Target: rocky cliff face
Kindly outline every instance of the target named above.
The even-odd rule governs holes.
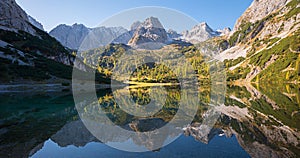
[[[72,76],[72,72],[75,58],[74,54],[73,54],[47,33],[37,28],[42,28],[42,25],[25,13],[17,4],[14,0],[2,0],[0,3],[0,52],[0,65],[1,69],[0,80],[2,83],[11,82],[9,83],[18,82],[33,82],[38,81],[61,82],[61,80],[70,80]],[[84,71],[92,69],[79,61],[75,64]]]
[[[167,33],[169,40],[173,39],[177,39],[181,37],[182,35],[176,32],[175,30],[169,29],[167,32]]]
[[[236,24],[234,28],[234,31],[237,31],[240,27],[242,23],[249,22],[253,23],[264,18],[271,13],[275,12],[276,11],[287,4],[287,3],[291,1],[292,0],[254,0],[251,5],[239,19],[238,19]]]
[[[27,15],[25,11],[20,7],[18,5],[15,1],[16,0],[1,0],[0,3],[0,28],[7,30],[16,31],[21,30],[29,33],[33,35],[37,32],[32,28],[32,27],[29,22],[28,16]]]
[[[182,38],[186,40],[194,43],[201,42],[205,41],[215,36],[218,36],[219,34],[212,30],[207,24],[208,23],[200,23],[200,24],[195,26],[189,31],[185,31],[183,32],[183,36]]]
[[[221,36],[229,36],[232,31],[231,28],[227,27],[222,30],[217,30],[217,31],[220,35]]]
[[[71,26],[70,26],[63,24],[58,26],[49,32],[50,35],[55,38],[65,46],[72,49],[78,49],[80,45],[84,39],[88,34],[89,33],[89,29],[83,25],[81,24],[75,24]]]
[[[234,31],[230,35],[225,41],[229,44],[229,49],[222,52],[216,58],[229,63],[234,62],[234,64],[230,64],[229,72],[233,80],[244,80],[247,82],[258,82],[262,81],[275,82],[288,82],[299,83],[299,67],[300,57],[298,54],[300,51],[299,43],[300,27],[300,4],[299,0],[256,0],[237,21]],[[241,76],[236,75],[238,70],[244,74]]]
[[[43,25],[35,19],[29,15],[28,14],[28,19],[30,23],[39,29],[44,31]]]
[[[138,28],[142,23],[139,21],[132,23],[130,31],[127,32],[121,35],[115,39],[114,39],[113,43],[115,43],[128,44],[131,39],[132,37],[133,39],[134,34]],[[179,39],[182,35],[171,29],[170,29],[167,31],[168,41],[171,41],[175,39]]]
[[[134,22],[131,26],[130,29],[131,30],[135,30],[143,23],[139,21]]]
[[[163,26],[158,19],[159,18],[151,17],[149,18],[148,18],[141,24],[137,28],[133,36],[129,42],[127,43],[130,45],[135,47],[146,43],[159,43],[164,44],[168,42],[168,38],[167,33]]]

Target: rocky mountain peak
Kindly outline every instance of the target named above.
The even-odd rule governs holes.
[[[58,25],[58,26],[49,32],[49,34],[57,39],[60,43],[69,48],[74,49],[78,49],[80,45],[89,32],[89,28],[81,24],[77,24],[77,23],[70,26],[63,24]]]
[[[194,31],[205,31],[209,33],[215,32],[210,28],[212,27],[208,26],[209,25],[205,22],[200,23],[199,25],[193,26],[195,27],[191,30]]]
[[[134,22],[131,26],[130,29],[131,30],[136,30],[142,23],[139,21]]]
[[[78,29],[85,28],[83,29],[87,28],[85,25],[76,23],[71,26],[74,28],[80,28]]]
[[[30,25],[29,21],[28,16],[24,10],[14,1],[16,0],[1,0],[0,3],[0,18],[1,16],[0,24],[0,28],[4,29],[9,30],[15,31],[20,30],[27,32],[34,35],[36,32],[34,28]]]
[[[202,22],[198,25],[196,25],[196,27],[199,26],[203,28],[203,29],[208,28],[210,28],[206,22]]]
[[[154,17],[150,17],[146,19],[140,26],[140,27],[149,28],[157,28],[164,29],[163,25],[161,24],[158,18]]]
[[[243,23],[248,22],[254,23],[255,22],[264,18],[268,15],[279,9],[287,4],[287,3],[291,1],[292,0],[254,0],[251,5],[237,21],[235,27],[234,26],[234,31],[237,31]]]
[[[140,25],[135,31],[133,35],[133,36],[128,43],[130,45],[135,47],[139,47],[141,45],[148,43],[152,43],[151,46],[152,48],[152,44],[157,43],[163,44],[168,42],[168,36],[166,31],[163,27],[163,26],[158,19],[159,18],[151,17],[149,18],[148,18],[142,23]]]
[[[213,30],[207,23],[203,22],[193,27],[191,30],[187,31],[187,30],[182,33],[183,36],[181,37],[185,40],[194,43],[201,42],[205,41],[213,37],[221,35],[220,34],[220,33],[216,31]]]
[[[182,35],[176,32],[175,30],[169,29],[167,32],[168,36],[170,40],[172,39],[176,39],[182,36]]]
[[[218,30],[216,31],[220,33],[220,36],[229,36],[232,30],[230,29],[232,28],[227,27],[222,30]]]

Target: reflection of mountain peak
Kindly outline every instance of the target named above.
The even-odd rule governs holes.
[[[216,128],[212,128],[212,129],[207,126],[200,125],[199,123],[196,123],[189,125],[183,129],[185,135],[187,136],[191,136],[195,138],[197,140],[202,142],[206,144],[208,144],[210,140],[212,140],[215,136],[220,134],[224,134],[224,131],[220,129]],[[228,137],[231,135],[225,135]]]
[[[60,130],[54,135],[50,138],[60,146],[63,147],[65,147],[69,145],[73,145],[77,147],[84,146],[87,144],[91,142],[98,142],[99,140],[92,135],[86,128],[82,121],[75,121],[67,124]]]

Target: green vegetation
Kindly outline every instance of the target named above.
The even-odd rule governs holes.
[[[25,52],[26,53],[35,53],[40,52],[44,55],[47,56],[66,55],[70,55],[70,53],[56,40],[52,37],[47,34],[47,33],[37,29],[37,33],[40,37],[32,35],[23,31],[20,31],[17,33],[9,31],[1,30],[0,28],[0,39],[4,41],[11,44],[16,48]]]
[[[246,106],[246,105],[238,101],[231,98],[226,98],[225,101],[224,105],[225,104],[227,106],[237,106],[241,108],[245,108]]]
[[[242,24],[240,28],[241,29],[237,31],[230,37],[229,42],[230,46],[234,46],[237,43],[241,42],[248,34],[249,33],[251,32],[251,27],[253,24],[249,22]]]
[[[71,80],[73,71],[72,62],[75,58],[74,54],[71,54],[69,50],[67,50],[57,41],[46,33],[40,30],[36,29],[36,31],[39,36],[34,36],[30,34],[23,31],[19,31],[18,33],[9,31],[1,30],[0,28],[0,37],[2,41],[12,44],[4,48],[0,48],[0,49],[4,54],[14,58],[9,60],[4,58],[0,58],[0,71],[1,69],[0,80],[3,82],[17,82],[21,80],[33,81],[37,81],[44,82],[49,79],[58,79]],[[100,82],[108,83],[110,81],[106,79],[101,74],[97,73],[96,76],[96,80]],[[70,62],[68,66],[62,61]],[[19,61],[26,63],[20,66]],[[84,76],[85,72],[80,72]]]
[[[299,40],[299,31],[292,35],[284,39],[283,39],[277,44],[271,48],[270,49],[266,49],[258,53],[250,58],[250,64],[258,66],[262,68],[264,68],[265,67],[267,62],[270,62],[270,60],[274,55],[278,56],[278,58],[269,66],[259,74],[259,79],[262,83],[262,81],[269,82],[280,82],[299,81],[299,75],[298,71],[299,67],[299,62],[300,60],[298,51],[300,47]]]
[[[268,44],[267,47],[270,47],[281,39],[282,38],[277,37],[276,38],[272,38],[263,40],[264,44]]]
[[[245,87],[242,87],[230,85],[230,87],[228,84],[227,88],[227,92],[225,92],[229,95],[232,95],[238,98],[247,98],[247,99],[251,97],[251,95],[247,90]]]
[[[172,82],[170,83],[178,83],[177,77],[175,73],[166,66],[162,64],[148,63],[149,64],[145,64],[134,71],[131,76],[131,81],[143,82],[150,83],[155,83],[159,82],[166,83]]]
[[[226,68],[229,68],[238,64],[245,60],[245,58],[244,57],[240,57],[236,59],[228,59],[224,60],[224,64]]]
[[[240,79],[245,79],[248,73],[250,73],[251,70],[250,67],[239,67],[237,68],[232,71],[227,72],[227,81],[234,81]]]
[[[292,17],[293,17],[300,13],[300,7],[296,7],[300,4],[300,1],[298,0],[293,0],[287,4],[287,7],[291,8],[289,12],[286,14],[285,13],[285,18],[286,20],[291,18]]]
[[[127,71],[125,69],[132,66],[135,71],[127,75],[131,76],[130,80],[135,82],[154,83],[158,83],[177,82],[178,77],[184,78],[191,77],[190,74],[196,76],[201,84],[209,84],[210,74],[209,75],[210,66],[205,62],[207,59],[200,52],[195,46],[186,46],[181,48],[170,46],[173,47],[169,49],[155,50],[129,50],[128,46],[121,44],[110,44],[110,45],[92,50],[87,51],[82,53],[83,58],[85,63],[93,67],[97,68],[100,73],[104,74],[108,77],[110,77],[118,64],[122,65],[122,67],[118,67],[118,70],[123,72]],[[139,65],[136,63],[143,63],[148,58],[152,58],[157,61],[165,58],[163,64],[155,63],[152,62]],[[130,55],[120,61],[119,59],[125,53]],[[153,55],[150,57],[147,55],[151,53]],[[181,58],[185,58],[184,62],[182,62]],[[188,69],[192,67],[192,70]],[[119,80],[123,80],[120,77]]]

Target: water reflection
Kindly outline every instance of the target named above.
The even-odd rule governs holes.
[[[172,130],[165,135],[142,135],[134,139],[114,132],[106,133],[106,143],[118,143],[137,148],[141,147],[152,148],[156,143],[160,144],[173,138],[180,137],[175,142],[161,149],[141,154],[123,152],[106,146],[90,133],[79,119],[76,113],[71,93],[53,93],[23,94],[17,93],[1,94],[0,99],[1,116],[0,143],[0,157],[46,157],[50,155],[62,155],[66,157],[106,157],[110,156],[137,157],[196,157],[200,155],[207,157],[216,157],[220,156],[227,157],[300,157],[300,114],[300,90],[298,85],[258,85],[228,86],[226,96],[225,103],[214,109],[222,114],[212,129],[207,132],[203,123],[203,119],[209,110],[208,105],[211,98],[211,90],[208,86],[201,89],[199,97],[202,101],[193,122],[175,132]],[[155,114],[150,120],[138,117],[134,117],[120,111],[115,103],[111,92],[107,90],[98,94],[99,102],[106,106],[98,107],[105,110],[107,115],[117,124],[123,128],[133,131],[150,131],[162,126],[171,119],[176,112],[176,101],[185,97],[170,89],[165,110]],[[150,101],[148,88],[140,89],[134,88],[131,93],[135,101],[142,103],[146,103]],[[151,137],[161,136],[161,142],[151,142]]]
[[[22,93],[1,93],[0,98],[0,143],[1,141],[0,150],[0,157],[27,157],[32,154],[40,148],[42,143],[58,131],[69,121],[78,119],[71,94],[63,92],[44,92],[46,93],[40,92]]]

